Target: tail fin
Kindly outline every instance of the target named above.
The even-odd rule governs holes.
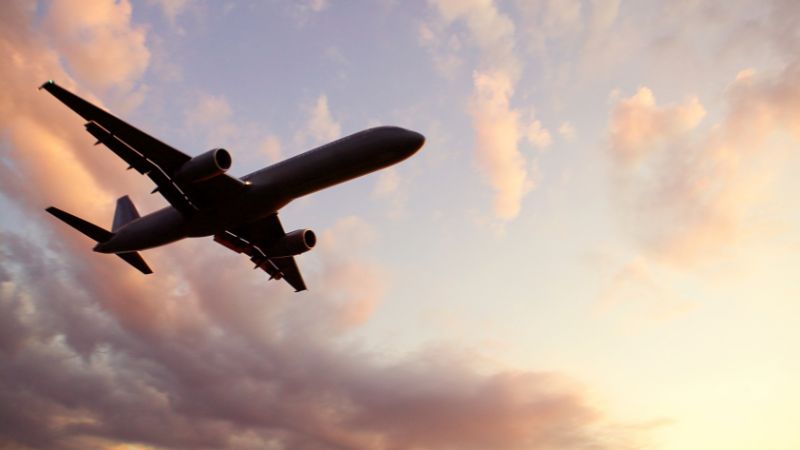
[[[46,211],[97,242],[104,242],[110,239],[113,235],[113,233],[82,219],[57,208],[50,206]],[[149,274],[153,272],[138,252],[118,253],[117,256],[133,266],[144,274]],[[138,214],[127,196],[119,200],[114,222],[117,229],[117,219],[120,214],[120,204],[125,198],[131,209],[126,209],[126,214],[130,214],[131,210],[138,218]]]
[[[131,200],[129,196],[125,195],[117,200],[116,208],[113,221],[112,232],[116,232],[122,226],[140,217],[139,213]]]

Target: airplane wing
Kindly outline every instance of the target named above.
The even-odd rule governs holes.
[[[294,257],[272,257],[266,253],[264,249],[269,248],[270,244],[286,235],[276,213],[259,220],[235,229],[225,231],[214,236],[214,240],[224,246],[238,253],[243,253],[250,256],[251,261],[255,263],[255,268],[263,270],[269,274],[271,279],[284,279],[298,292],[307,289]]]
[[[174,179],[173,175],[185,163],[191,159],[191,157],[149,135],[61,87],[51,80],[40,86],[88,121],[85,126],[89,133],[119,156],[133,168],[151,178],[157,186],[154,192],[159,191],[172,206],[184,213],[190,213],[221,200],[245,187],[241,181],[226,174],[222,174],[203,181],[192,183],[182,183]]]

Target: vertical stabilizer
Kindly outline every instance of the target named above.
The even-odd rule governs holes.
[[[139,213],[131,200],[129,196],[125,195],[117,200],[117,203],[112,226],[112,232],[116,232],[120,228],[126,224],[140,217]]]

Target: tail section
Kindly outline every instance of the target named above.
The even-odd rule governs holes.
[[[139,213],[131,200],[129,196],[125,195],[117,200],[117,203],[112,228],[112,232],[116,232],[122,226],[140,217]]]
[[[115,234],[80,218],[54,207],[48,207],[46,211],[82,233],[92,239],[98,242],[104,242],[110,239]],[[114,219],[114,229],[117,229],[126,223],[139,217],[138,213],[129,198],[126,196],[119,199],[117,204],[117,208]],[[143,273],[148,274],[153,272],[138,252],[128,252],[126,253],[120,253],[116,255]]]

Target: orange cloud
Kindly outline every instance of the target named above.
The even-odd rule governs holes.
[[[0,54],[5,70],[0,78],[6,90],[6,100],[0,103],[0,120],[5,132],[12,142],[8,155],[13,162],[13,167],[6,164],[1,165],[3,193],[12,197],[19,197],[21,205],[39,210],[52,201],[66,208],[81,206],[83,213],[91,220],[100,219],[100,214],[111,205],[113,198],[109,193],[110,188],[122,193],[132,178],[114,177],[97,177],[97,173],[109,173],[111,167],[117,169],[124,168],[124,164],[105,152],[92,147],[92,138],[81,129],[81,119],[47,94],[36,90],[36,84],[50,78],[58,79],[63,85],[69,86],[74,83],[60,64],[59,54],[48,46],[47,42],[32,26],[35,10],[12,1],[3,7]],[[103,214],[103,224],[110,216],[110,211]]]
[[[150,53],[146,45],[146,33],[144,27],[131,25],[132,8],[128,0],[115,1],[111,0],[54,0],[48,9],[45,23],[53,38],[52,43],[78,77],[99,88],[117,87],[121,85],[129,88],[132,82],[141,76],[149,63]]]
[[[502,73],[484,73],[476,72],[474,76],[474,91],[471,109],[475,134],[476,161],[488,179],[495,191],[495,203],[494,208],[496,216],[504,221],[515,218],[519,213],[523,196],[534,186],[529,179],[525,159],[518,148],[521,133],[519,119],[519,112],[511,108],[509,104],[513,89],[511,80]]]
[[[463,22],[469,32],[466,38],[480,50],[480,64],[473,74],[473,90],[470,108],[475,136],[475,161],[495,192],[494,203],[494,216],[504,221],[512,220],[519,214],[523,197],[535,186],[528,173],[529,163],[519,149],[520,138],[524,137],[533,145],[539,148],[546,148],[552,141],[550,134],[534,117],[527,126],[522,126],[519,112],[509,106],[523,66],[515,52],[515,23],[499,10],[493,1],[483,0],[458,1],[446,0],[431,0],[431,4],[435,7],[445,25],[449,25],[457,21]],[[422,44],[433,50],[435,60],[439,66],[446,65],[449,72],[458,65],[458,59],[452,56],[459,49],[461,40],[456,33],[448,39],[441,39],[430,26],[424,25],[420,31]]]

